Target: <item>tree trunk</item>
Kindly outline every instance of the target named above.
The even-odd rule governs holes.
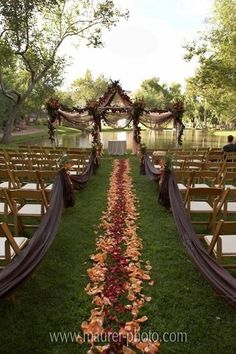
[[[3,135],[1,141],[2,144],[9,144],[11,140],[11,136],[14,125],[15,120],[20,110],[22,102],[20,101],[16,103],[15,103],[10,112],[6,121],[6,123],[3,130]]]

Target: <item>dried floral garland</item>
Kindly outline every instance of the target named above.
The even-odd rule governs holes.
[[[60,108],[60,104],[59,104],[58,100],[51,98],[47,101],[46,106],[46,108],[48,112],[49,117],[48,122],[48,137],[52,144],[55,142],[55,131],[56,129],[53,124],[56,120],[59,120],[59,115],[57,110]]]
[[[140,174],[145,175],[145,168],[144,159],[146,152],[147,154],[147,149],[146,144],[142,143],[141,145],[140,143]]]
[[[143,99],[136,99],[133,103],[132,109],[131,111],[131,115],[133,122],[134,135],[133,137],[136,144],[140,144],[141,142],[141,129],[139,126],[140,117],[141,117],[144,111],[145,105],[145,103]]]
[[[181,101],[178,101],[173,104],[172,111],[173,114],[175,119],[175,123],[179,125],[178,143],[178,145],[182,146],[182,137],[184,132],[185,126],[182,121],[182,118],[185,110],[184,105],[185,104]]]
[[[105,354],[124,354],[147,353],[153,354],[158,352],[159,342],[153,342],[149,340],[142,341],[140,336],[141,330],[140,325],[148,319],[146,316],[139,318],[139,312],[145,303],[151,301],[151,298],[146,296],[142,293],[143,283],[147,281],[150,285],[154,284],[149,275],[151,266],[148,260],[145,264],[140,260],[142,248],[142,240],[138,237],[136,223],[138,216],[135,205],[136,199],[132,189],[132,181],[129,175],[130,169],[129,160],[115,160],[113,172],[110,179],[110,186],[108,194],[108,206],[101,219],[101,232],[97,239],[96,248],[98,252],[90,257],[94,263],[88,270],[90,281],[85,290],[93,299],[93,303],[96,307],[92,310],[88,321],[84,321],[81,326],[86,339],[91,345],[88,354],[100,353]],[[76,340],[80,343],[84,341],[79,335]]]

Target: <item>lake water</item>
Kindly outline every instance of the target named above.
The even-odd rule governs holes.
[[[222,137],[214,136],[207,132],[202,130],[185,130],[183,138],[183,148],[194,147],[221,147],[226,144],[227,137]],[[142,131],[142,142],[146,144],[148,148],[158,149],[159,148],[173,147],[177,147],[176,131],[167,129],[160,131],[152,131],[148,130]],[[91,143],[92,139],[91,134],[85,133],[77,133],[73,134],[62,134],[58,136],[58,146],[74,147],[83,148],[91,147]],[[109,139],[110,140],[127,140],[127,149],[132,149],[132,131],[111,131],[101,132],[101,137],[104,148],[107,149]],[[43,145],[49,145],[49,141],[47,138],[43,143]]]

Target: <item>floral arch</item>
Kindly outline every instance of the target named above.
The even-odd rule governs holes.
[[[58,102],[58,100],[51,98],[46,105],[49,116],[48,124],[49,132],[49,138],[53,144],[55,141],[55,129],[54,122],[63,120],[68,126],[80,129],[92,129],[93,143],[99,145],[101,144],[100,134],[101,130],[101,122],[114,128],[124,128],[133,125],[133,154],[138,152],[141,142],[141,132],[140,123],[149,129],[156,130],[166,125],[172,120],[178,128],[178,144],[181,145],[184,126],[182,119],[184,107],[182,102],[175,102],[172,106],[165,110],[154,109],[156,110],[145,109],[145,99],[136,99],[132,101],[119,84],[119,81],[113,81],[108,87],[106,92],[97,100],[88,102],[86,107],[80,108],[75,107],[69,108]],[[118,122],[125,117],[125,122],[123,126],[118,126]]]

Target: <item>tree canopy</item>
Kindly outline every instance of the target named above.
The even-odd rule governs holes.
[[[75,103],[75,105],[85,106],[88,101],[92,100],[96,100],[106,91],[109,84],[109,79],[105,78],[104,74],[100,74],[96,79],[94,79],[90,70],[87,70],[84,76],[75,80],[72,84],[72,92],[73,92],[72,96]]]
[[[215,3],[213,16],[207,21],[207,28],[195,42],[186,45],[186,60],[191,60],[194,56],[198,58],[199,66],[194,77],[188,79],[188,96],[191,96],[191,91],[198,101],[196,102],[204,104],[211,112],[211,117],[217,117],[218,121],[225,122],[235,121],[236,115],[236,4],[234,0],[216,0]]]
[[[140,88],[136,93],[136,96],[143,97],[148,108],[153,108],[166,109],[169,105],[175,101],[182,100],[183,96],[181,92],[181,85],[177,83],[173,83],[169,86],[166,84],[161,84],[159,77],[153,77],[142,82]]]
[[[12,101],[12,109],[9,113],[4,132],[3,142],[8,142],[10,137],[14,122],[23,104],[29,97],[36,86],[47,74],[54,66],[63,68],[64,60],[58,53],[59,49],[64,41],[70,37],[75,37],[79,45],[84,41],[87,45],[97,47],[102,45],[102,29],[111,29],[122,17],[127,18],[128,13],[120,11],[115,5],[112,0],[85,0],[81,1],[59,0],[25,0],[21,1],[9,0],[0,0],[0,89],[2,94]],[[5,82],[5,77],[8,70],[11,70],[16,76],[19,71],[24,73],[25,81],[25,86],[21,89],[13,82],[10,84]]]

